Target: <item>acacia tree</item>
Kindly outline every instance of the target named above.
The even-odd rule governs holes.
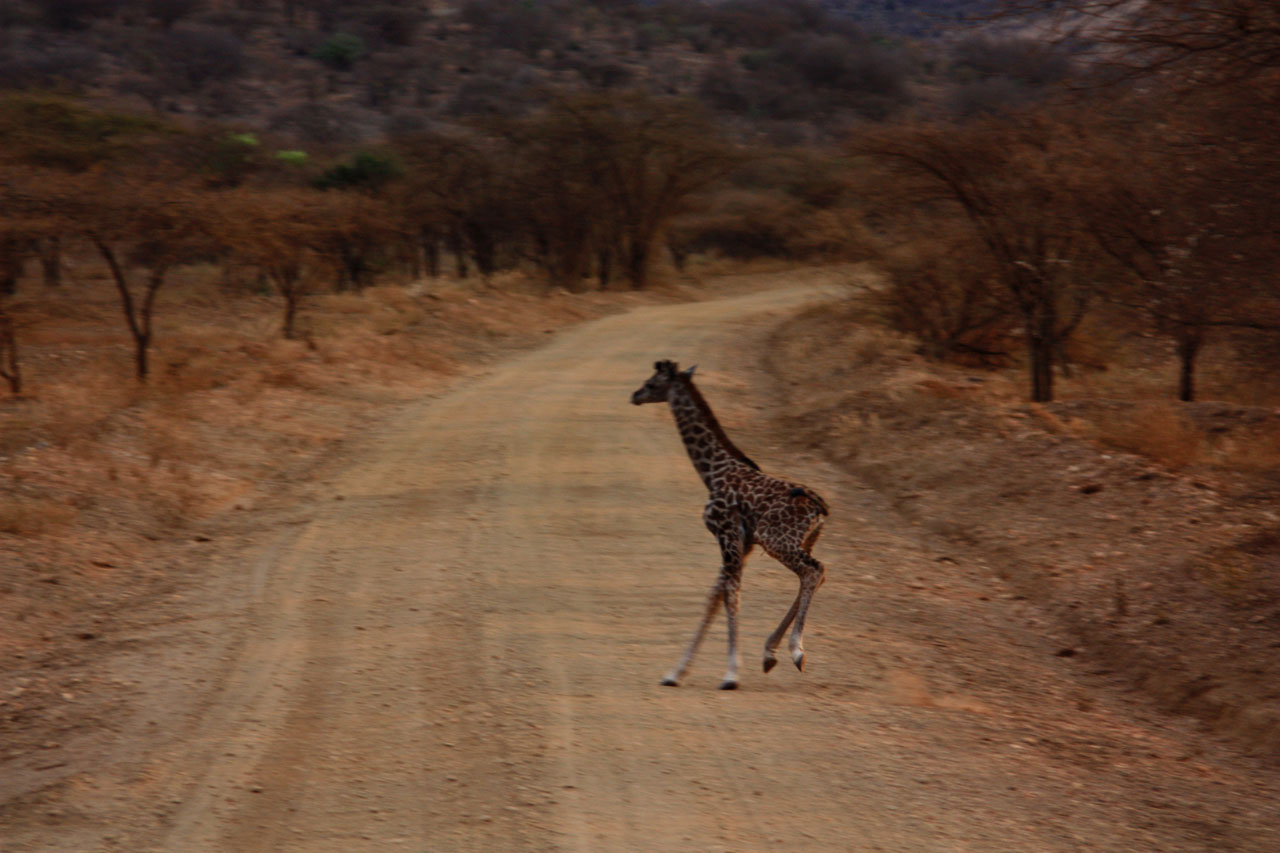
[[[315,291],[319,277],[319,267],[328,265],[318,251],[326,236],[325,221],[333,214],[331,200],[314,192],[298,189],[254,190],[240,189],[222,196],[215,207],[216,219],[213,229],[219,242],[229,247],[236,256],[264,273],[283,300],[281,333],[287,340],[295,337],[298,311],[305,299]]]
[[[335,272],[335,288],[340,291],[353,289],[360,290],[372,284],[381,258],[388,247],[403,236],[387,203],[362,193],[326,192],[315,199],[314,228],[309,231],[312,249],[324,258]]]
[[[965,220],[994,263],[994,273],[1008,294],[1020,318],[1028,356],[1031,400],[1038,402],[1052,401],[1055,361],[1097,295],[1089,249],[1073,213],[1072,176],[1074,154],[1084,142],[1076,127],[1042,113],[1009,119],[989,118],[963,125],[906,125],[870,134],[853,144],[854,153],[872,156],[887,164],[900,180],[897,204],[949,206]]]
[[[139,382],[145,382],[149,374],[149,351],[153,341],[156,300],[169,272],[176,266],[210,255],[215,248],[206,215],[207,203],[198,189],[180,184],[120,175],[112,177],[94,173],[81,182],[77,218],[85,235],[106,264],[120,299],[121,308],[134,345],[135,375]]]
[[[67,202],[73,199],[59,189],[62,174],[78,174],[127,159],[146,143],[169,132],[164,125],[151,119],[92,110],[70,101],[48,94],[12,93],[0,97],[0,164],[13,167],[5,170],[6,187],[17,195],[6,199],[6,224],[0,231],[0,291],[13,292],[24,261],[33,254],[39,259],[45,285],[56,286],[61,282],[61,254],[63,238],[75,232],[76,221],[55,211],[60,193]]]
[[[14,394],[21,393],[23,381],[19,353],[18,332],[19,326],[13,311],[13,299],[17,275],[21,268],[22,249],[69,231],[71,227],[63,199],[75,196],[66,192],[68,176],[61,172],[25,166],[0,166],[0,236],[16,252],[5,261],[5,272],[0,289],[0,376]]]

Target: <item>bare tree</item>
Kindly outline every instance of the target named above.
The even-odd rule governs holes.
[[[1052,0],[1004,0],[1007,13],[1035,16],[1050,25],[1060,38],[1103,45],[1098,57],[1128,77],[1164,76],[1176,78],[1184,85],[1201,87],[1264,77],[1280,65],[1280,6],[1271,0]]]
[[[897,328],[920,338],[924,354],[934,360],[965,355],[986,363],[1005,359],[1012,331],[1017,325],[1017,314],[1006,288],[1001,285],[994,262],[969,232],[944,221],[931,228],[927,236],[918,236],[888,252],[883,263],[891,281],[880,297],[888,320]]]
[[[1280,245],[1272,223],[1277,214],[1280,170],[1264,156],[1250,156],[1244,143],[1249,133],[1233,119],[1236,109],[1207,110],[1203,104],[1181,98],[1175,103],[1149,98],[1139,101],[1126,99],[1089,148],[1090,180],[1080,187],[1080,216],[1105,253],[1129,275],[1109,298],[1140,313],[1151,329],[1172,339],[1179,363],[1178,398],[1186,402],[1195,399],[1197,359],[1216,331],[1231,330],[1280,331],[1280,292],[1272,282],[1272,263]],[[1225,107],[1221,94],[1213,102]],[[1247,105],[1228,100],[1237,109]]]
[[[1009,120],[992,118],[963,125],[909,125],[869,134],[854,144],[854,152],[875,157],[893,168],[902,181],[897,205],[948,205],[963,217],[994,263],[995,272],[1019,314],[1027,348],[1031,399],[1039,403],[1053,400],[1054,364],[1065,343],[1087,313],[1096,293],[1089,247],[1075,219],[1070,178],[1074,152],[1083,142],[1080,132],[1070,124],[1042,113]]]

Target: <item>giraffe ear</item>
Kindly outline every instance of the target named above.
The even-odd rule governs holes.
[[[692,378],[693,374],[697,367],[697,365],[693,365],[683,371],[681,375],[687,378]]]

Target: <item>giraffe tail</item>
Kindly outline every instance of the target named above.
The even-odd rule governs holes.
[[[789,491],[789,496],[793,498],[805,498],[815,505],[822,515],[829,516],[829,507],[823,498],[808,488],[802,487],[794,487]]]

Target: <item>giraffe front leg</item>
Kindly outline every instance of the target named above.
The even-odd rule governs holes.
[[[733,572],[726,572],[724,597],[728,627],[728,669],[719,687],[723,690],[733,690],[738,688],[738,671],[740,662],[737,643],[737,619],[739,604],[740,574]]]
[[[724,578],[723,574],[713,587],[708,597],[703,617],[692,640],[677,664],[662,680],[661,684],[665,686],[677,686],[685,674],[692,660],[701,644],[710,625],[724,599]]]

